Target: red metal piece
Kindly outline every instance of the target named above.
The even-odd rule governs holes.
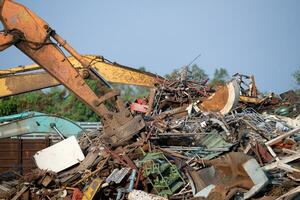
[[[147,106],[148,102],[148,99],[145,98],[141,99],[143,98],[139,98],[137,99],[136,100],[136,101],[130,105],[131,112],[132,111],[134,111],[142,113],[147,113],[149,108],[148,104]]]
[[[143,105],[138,103],[133,103],[130,105],[130,109],[133,111],[139,112],[142,113],[146,113],[148,109],[148,106],[147,105]]]
[[[72,199],[73,200],[82,200],[83,194],[78,188],[75,188],[73,192]]]

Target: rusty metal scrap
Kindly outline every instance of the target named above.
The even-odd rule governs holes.
[[[127,143],[113,134],[111,138],[94,131],[80,135],[77,140],[86,158],[78,164],[58,173],[35,169],[30,173],[23,176],[13,176],[14,183],[1,180],[0,174],[0,197],[6,199],[17,197],[37,199],[49,198],[54,199],[64,198],[85,199],[120,199],[124,198],[133,199],[191,199],[277,199],[294,196],[299,193],[300,178],[300,151],[299,138],[300,134],[299,119],[274,115],[271,111],[276,109],[276,105],[261,104],[259,109],[251,102],[240,101],[236,106],[229,109],[227,114],[204,109],[201,105],[212,95],[217,91],[203,83],[185,80],[183,75],[184,80],[160,82],[152,91],[148,99],[135,100],[135,103],[142,106],[143,110],[134,109],[133,118],[138,112],[143,120],[141,126],[136,129],[146,126],[139,135],[131,135],[132,131],[119,128],[118,132],[124,132]],[[225,89],[224,97],[221,93],[215,95],[214,102],[221,98],[229,99]],[[151,155],[162,155],[155,157],[155,162],[144,162]],[[241,93],[249,97],[250,93],[245,90]],[[253,89],[251,98],[256,95]],[[126,128],[131,129],[136,123]],[[282,101],[277,106],[282,106]],[[118,145],[114,146],[115,141]]]
[[[0,32],[0,51],[14,45],[38,64],[14,69],[0,73],[0,84],[4,85],[3,96],[49,87],[61,83],[97,114],[101,117],[103,128],[95,132],[85,133],[77,138],[72,136],[32,155],[27,155],[29,161],[33,156],[37,166],[29,173],[22,175],[15,172],[9,172],[15,175],[8,178],[0,174],[0,199],[82,199],[86,200],[99,199],[185,199],[202,198],[214,200],[231,199],[280,199],[294,197],[300,193],[300,134],[299,99],[296,92],[291,91],[278,95],[272,93],[268,95],[261,94],[256,86],[254,76],[236,74],[231,81],[215,89],[207,85],[208,80],[198,81],[190,80],[188,66],[181,69],[179,80],[168,80],[149,73],[140,73],[139,71],[112,63],[102,57],[83,56],[78,53],[43,20],[26,7],[11,0],[0,0],[0,19],[5,30]],[[152,87],[150,96],[142,100],[136,100],[131,106],[131,110],[124,104],[119,91],[112,88],[106,79],[112,82],[140,85]],[[107,87],[107,93],[99,94],[92,90],[84,80],[89,77]],[[23,72],[34,70],[40,70],[40,66],[55,79],[42,72],[31,76]],[[31,77],[26,86],[16,86],[15,82],[25,77]],[[43,81],[31,88],[32,81],[47,78],[50,82]],[[114,108],[109,107],[104,103],[110,99],[114,100]],[[67,58],[60,47],[67,51],[73,57]]]

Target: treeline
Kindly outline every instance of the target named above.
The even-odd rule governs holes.
[[[26,111],[34,111],[41,112],[49,114],[56,114],[77,121],[99,121],[98,116],[91,110],[77,99],[74,94],[69,93],[64,87],[60,86],[42,91],[37,91],[5,98],[0,100],[0,115],[2,116],[14,114]]]
[[[34,111],[52,114],[56,114],[77,121],[99,121],[99,117],[91,110],[77,99],[74,94],[71,93],[62,86],[60,86],[53,88],[19,95],[0,99],[0,116],[4,116],[18,113],[26,111]],[[131,102],[138,98],[146,97],[148,95],[149,89],[142,87],[123,85],[118,85],[114,84],[113,86],[121,90],[121,95],[125,102]],[[230,78],[226,69],[220,68],[215,70],[213,77],[208,84],[212,86],[225,83]],[[205,71],[196,65],[192,65],[188,71],[188,78],[198,81],[206,80],[208,76]],[[180,76],[180,69],[174,69],[171,73],[164,76],[169,79],[178,79]],[[293,75],[298,84],[300,84],[300,67]],[[88,81],[88,83],[95,92],[98,89],[97,84],[92,81]],[[140,68],[140,70],[145,70],[145,68]]]
[[[99,117],[84,104],[77,99],[76,96],[67,90],[63,86],[59,86],[50,89],[46,89],[42,91],[37,91],[5,98],[0,100],[0,116],[4,116],[18,113],[26,111],[34,111],[59,115],[77,121],[99,121]],[[144,87],[124,85],[116,84],[112,86],[121,90],[121,95],[125,102],[129,103],[133,101],[137,98],[148,97],[149,89]],[[208,76],[203,69],[199,68],[196,64],[189,68],[189,78],[198,81],[204,80],[208,78]],[[212,79],[210,82],[211,85],[220,84],[224,83],[229,77],[225,68],[216,69],[216,70]],[[180,69],[177,69],[166,75],[165,77],[169,79],[177,79],[180,75]],[[98,88],[96,83],[92,81],[88,81],[88,83],[95,92]],[[140,68],[140,70],[145,71],[144,67]]]

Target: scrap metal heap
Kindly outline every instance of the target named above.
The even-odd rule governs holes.
[[[100,132],[83,132],[77,140],[73,136],[36,153],[33,157],[38,167],[30,173],[22,176],[11,173],[1,174],[0,191],[0,199],[117,199],[242,199],[259,199],[263,200],[288,199],[295,199],[300,191],[300,117],[294,117],[299,115],[299,100],[295,93],[290,91],[281,95],[261,96],[256,89],[251,92],[241,89],[240,102],[225,113],[217,112],[208,112],[206,105],[213,93],[220,102],[228,99],[226,92],[218,93],[212,88],[206,85],[207,81],[199,82],[181,78],[180,80],[165,80],[159,83],[151,90],[150,95],[142,100],[138,100],[130,106],[133,114],[142,114],[146,125],[140,134],[133,137],[126,144],[115,146],[103,142]],[[227,87],[231,84],[242,86],[241,76],[235,76],[235,79],[222,88]],[[212,105],[218,107],[217,103]]]

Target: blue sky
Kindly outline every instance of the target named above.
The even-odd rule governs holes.
[[[254,75],[259,89],[264,92],[269,91],[282,92],[299,87],[292,78],[292,73],[300,67],[300,1],[296,0],[201,0],[143,0],[91,0],[87,1],[71,0],[34,0],[30,1],[20,0],[19,2],[27,6],[45,20],[80,53],[98,54],[118,63],[133,67],[145,66],[148,71],[162,75],[170,72],[174,69],[187,64],[200,53],[203,55],[194,62],[211,76],[216,68],[225,67],[231,75],[237,72]],[[15,47],[11,47],[0,53],[0,68],[5,68],[33,63]],[[0,29],[4,28],[0,24]]]

